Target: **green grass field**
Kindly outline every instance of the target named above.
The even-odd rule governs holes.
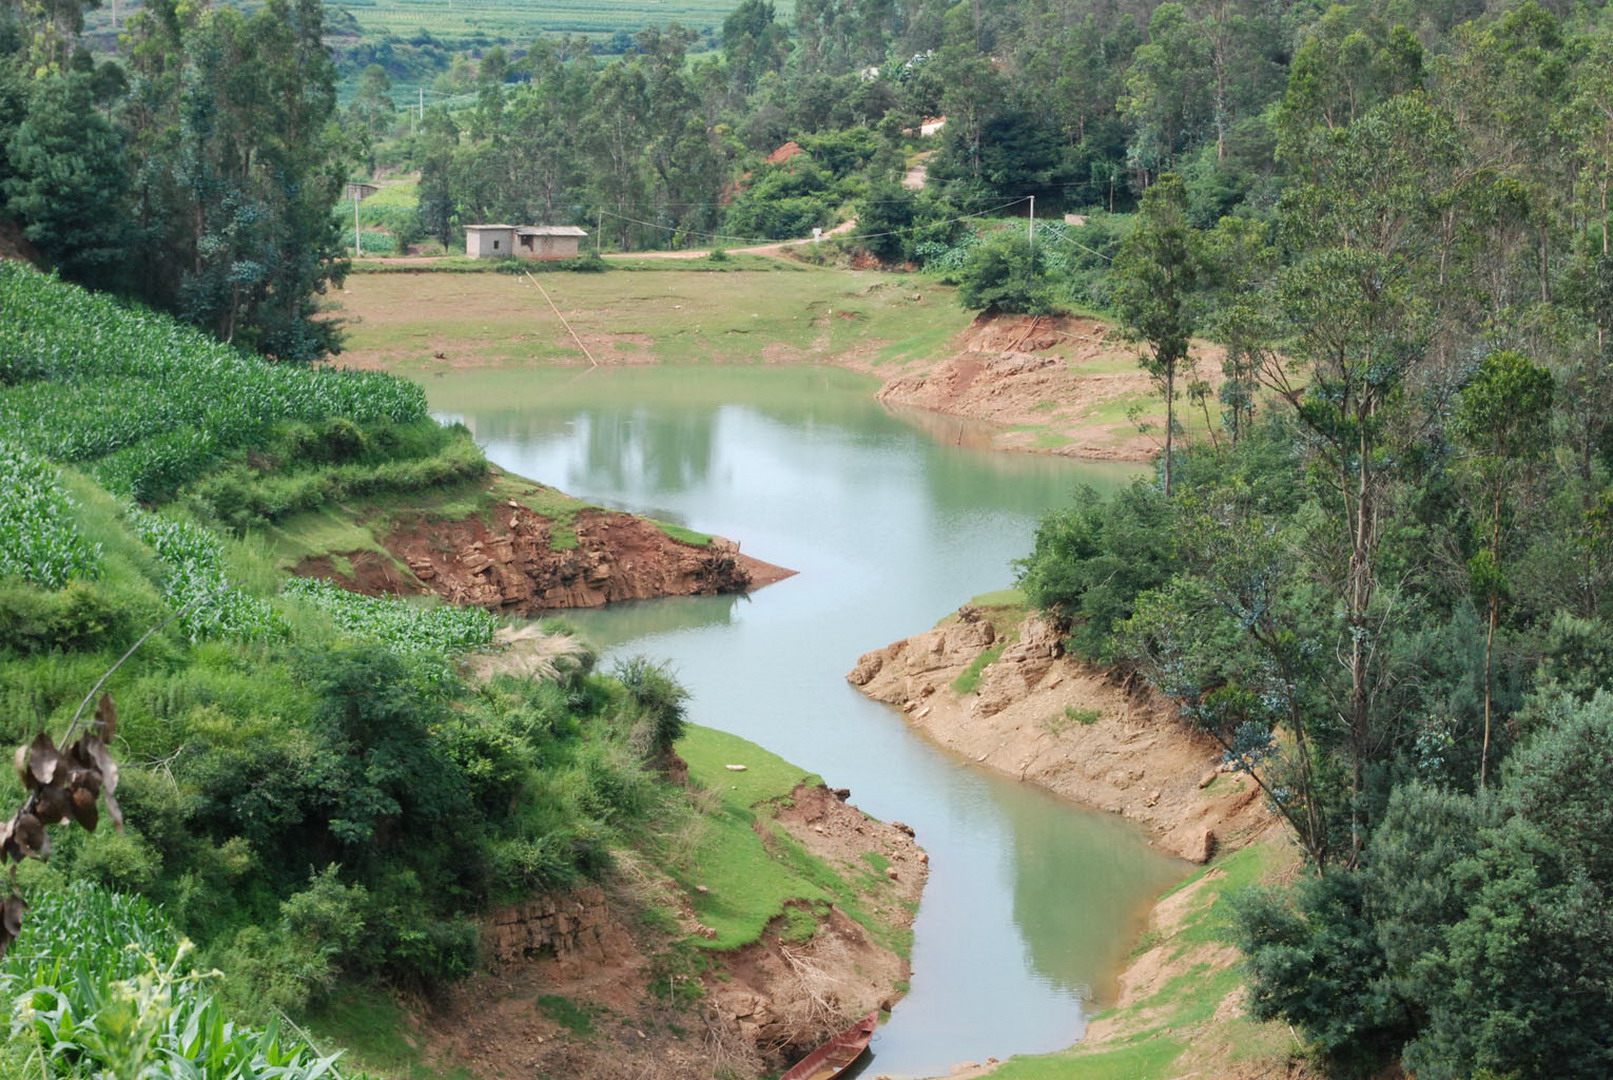
[[[606,274],[551,273],[535,275],[537,283],[513,274],[393,273],[361,274],[348,278],[336,314],[348,322],[348,342],[342,360],[404,373],[439,371],[461,366],[589,362],[545,299],[544,292],[600,361],[687,363],[822,362],[854,352],[872,359],[884,352],[936,348],[967,326],[973,315],[955,303],[951,289],[917,277],[813,268],[757,256],[755,262],[694,260],[613,260]]]
[[[606,35],[619,31],[633,32],[651,26],[664,26],[674,22],[690,27],[718,26],[737,5],[737,0],[611,0],[447,0],[346,0],[339,6],[351,13],[368,36],[391,34],[406,38],[423,29],[443,41],[456,41],[480,35],[524,44],[542,33]],[[793,0],[784,0],[776,5],[781,22],[793,19]]]

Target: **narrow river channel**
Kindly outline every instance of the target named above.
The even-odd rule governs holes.
[[[1182,864],[1155,854],[1129,823],[1082,809],[959,760],[912,733],[896,710],[867,700],[843,680],[861,653],[927,628],[971,597],[1012,583],[1011,560],[1028,551],[1038,516],[1069,501],[1083,483],[1105,490],[1128,481],[1136,469],[971,449],[966,428],[934,417],[893,415],[871,398],[877,382],[836,368],[649,367],[620,369],[460,370],[424,380],[438,416],[467,423],[495,463],[590,500],[740,540],[746,553],[799,571],[799,575],[749,596],[656,601],[567,615],[586,637],[611,653],[667,658],[692,692],[691,719],[750,739],[853,793],[852,802],[876,817],[909,823],[932,858],[931,874],[915,927],[912,989],[876,1037],[869,1075],[942,1076],[960,1061],[1051,1051],[1077,1041],[1091,1012],[1103,1006],[1148,902],[1182,872]]]

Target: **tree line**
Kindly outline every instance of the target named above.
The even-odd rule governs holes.
[[[1182,392],[1213,420],[1206,438],[1186,447],[1166,441],[1158,479],[1048,517],[1020,571],[1031,597],[1063,617],[1077,651],[1126,668],[1178,701],[1186,721],[1217,739],[1227,760],[1254,778],[1303,851],[1308,872],[1293,885],[1248,896],[1233,919],[1257,1016],[1288,1020],[1332,1075],[1369,1076],[1396,1060],[1420,1078],[1605,1076],[1613,1062],[1613,879],[1609,872],[1605,790],[1613,780],[1613,700],[1607,696],[1613,500],[1607,183],[1613,35],[1600,6],[1562,14],[1529,2],[1452,25],[1430,40],[1430,24],[1389,9],[1331,7],[1297,44],[1282,94],[1264,115],[1277,171],[1263,210],[1252,187],[1234,212],[1207,220],[1189,162],[1153,179],[1107,275],[1114,306],[1171,406]],[[1201,335],[1217,341],[1224,357],[1218,379],[1191,362]]]
[[[1549,28],[1501,30],[1484,5],[1411,0],[1334,5],[1207,0],[1190,3],[982,0],[965,5],[915,0],[849,5],[804,1],[788,26],[768,0],[742,0],[713,38],[713,28],[647,28],[608,57],[585,38],[548,36],[478,48],[457,58],[440,81],[465,104],[399,112],[392,101],[391,75],[419,75],[385,49],[368,50],[349,105],[339,109],[320,3],[276,0],[248,16],[230,7],[157,2],[130,20],[117,56],[93,55],[79,43],[84,1],[5,0],[0,18],[0,203],[48,260],[74,279],[131,294],[241,343],[284,357],[314,356],[339,344],[335,329],[317,314],[318,294],[342,273],[340,230],[331,213],[349,171],[374,166],[419,172],[422,192],[416,232],[451,244],[463,224],[499,219],[603,227],[605,244],[622,248],[705,246],[799,235],[851,213],[880,225],[867,247],[880,259],[924,264],[954,236],[941,223],[1034,196],[1044,215],[1073,209],[1129,212],[1166,173],[1179,177],[1186,220],[1201,230],[1228,216],[1268,222],[1315,152],[1376,105],[1417,86],[1450,116],[1488,170],[1503,172],[1512,186],[1489,196],[1510,257],[1533,250],[1545,285],[1568,225],[1536,216],[1542,198],[1584,214],[1605,203],[1613,153],[1597,82],[1607,54],[1600,3],[1538,7]],[[898,186],[924,117],[947,116],[922,194]],[[1537,34],[1534,59],[1513,55],[1495,33]],[[772,164],[765,157],[792,140],[806,153]],[[1111,256],[1122,229],[1086,245]],[[1080,299],[1109,303],[1104,287]]]
[[[81,283],[124,293],[208,329],[222,339],[286,359],[311,360],[335,346],[335,329],[315,316],[318,295],[342,272],[340,235],[329,214],[345,180],[345,142],[335,116],[335,74],[322,40],[323,14],[319,0],[269,0],[250,16],[235,8],[154,0],[129,20],[121,56],[95,57],[78,42],[85,4],[71,0],[61,4],[0,3],[0,203],[47,262]]]

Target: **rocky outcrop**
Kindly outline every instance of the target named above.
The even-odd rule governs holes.
[[[603,889],[592,884],[560,897],[548,896],[498,910],[483,931],[484,952],[492,968],[543,958],[553,959],[558,972],[577,972],[587,967],[621,962],[633,952],[632,943],[619,921],[612,918]]]
[[[449,522],[421,518],[403,523],[380,540],[391,559],[373,551],[346,553],[352,572],[344,574],[329,557],[306,561],[295,569],[299,574],[329,577],[345,587],[367,594],[432,592],[453,604],[483,607],[501,613],[529,615],[552,609],[597,607],[616,601],[740,592],[781,579],[792,573],[740,554],[738,543],[716,537],[704,546],[678,541],[647,519],[599,509],[580,510],[570,524],[563,527],[512,500],[492,507],[487,513]]]
[[[1202,863],[1224,843],[1238,844],[1268,827],[1272,820],[1252,780],[1221,767],[1219,750],[1213,741],[1184,727],[1169,703],[1127,689],[1101,670],[1064,654],[1057,629],[1037,615],[1027,616],[1005,633],[985,613],[967,606],[937,628],[864,655],[847,678],[870,697],[897,706],[921,733],[985,766],[1054,791],[1093,808],[1122,814],[1149,826],[1162,850]],[[951,687],[982,652],[1001,644],[1001,656],[982,670],[974,693],[958,694]]]

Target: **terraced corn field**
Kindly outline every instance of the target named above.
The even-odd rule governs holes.
[[[170,319],[57,281],[12,261],[0,263],[0,389],[0,440],[58,462],[79,463],[114,493],[148,501],[168,494],[215,464],[227,451],[250,444],[276,422],[344,416],[359,422],[418,420],[426,415],[424,392],[410,382],[373,373],[275,363],[231,347]]]

